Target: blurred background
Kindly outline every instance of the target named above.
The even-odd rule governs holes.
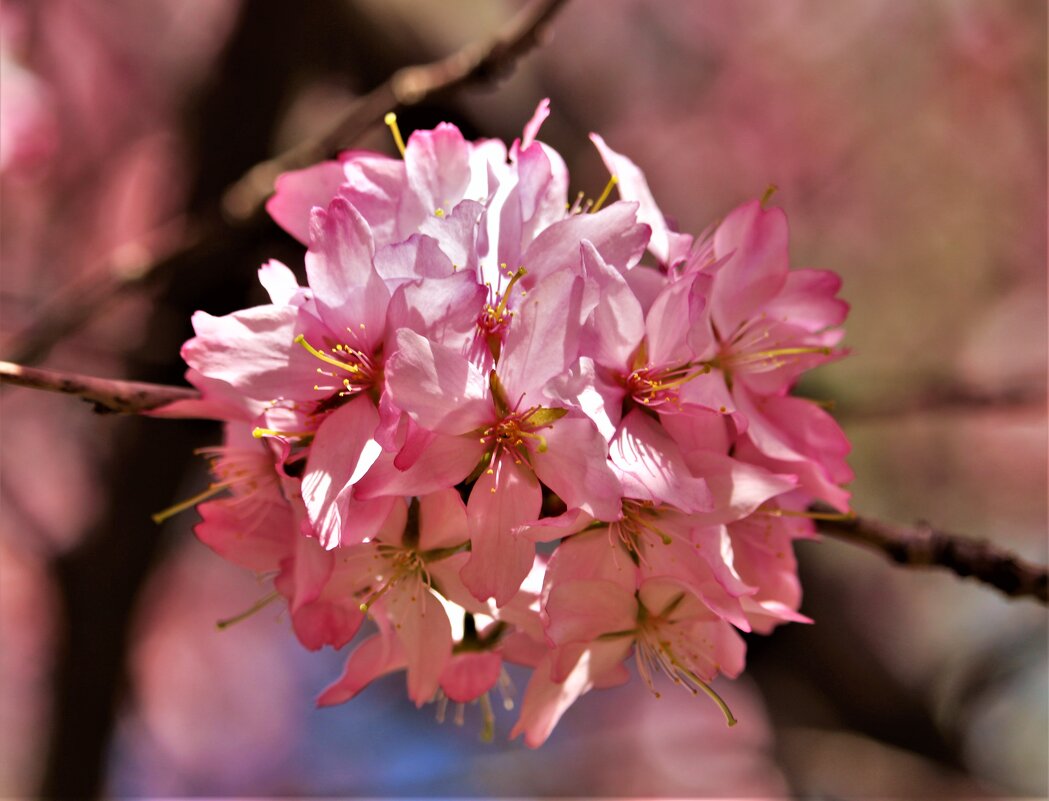
[[[718,683],[742,723],[727,731],[714,705],[670,692],[657,702],[639,682],[584,697],[537,753],[505,740],[514,716],[499,717],[495,744],[481,744],[476,708],[461,729],[407,703],[401,675],[381,681],[346,706],[316,711],[311,699],[341,672],[343,653],[305,653],[272,607],[221,633],[213,624],[250,606],[264,592],[256,578],[225,564],[192,537],[192,511],[158,528],[149,515],[206,486],[203,462],[191,451],[220,437],[212,424],[100,416],[71,398],[5,387],[0,399],[3,451],[0,556],[0,795],[237,796],[262,795],[872,797],[1043,797],[1047,794],[1047,610],[948,574],[894,568],[879,556],[829,539],[797,548],[812,626],[793,625],[749,642],[748,670],[740,681]],[[566,156],[575,190],[595,196],[607,178],[585,135],[593,129],[643,168],[664,211],[693,233],[773,183],[791,222],[793,263],[842,273],[852,357],[808,377],[799,392],[834,404],[853,443],[855,509],[903,524],[917,520],[991,540],[1041,564],[1046,563],[1046,4],[1040,0],[572,0],[554,23],[549,41],[495,89],[463,93],[400,115],[406,131],[452,119],[470,136],[515,137],[543,96],[553,103],[542,137]],[[271,223],[233,231],[225,242],[171,266],[104,308],[49,352],[26,353],[18,336],[63,286],[128,269],[177,242],[218,211],[222,190],[253,164],[323,130],[357,97],[406,64],[428,61],[494,32],[521,4],[487,0],[313,0],[306,4],[273,0],[1,0],[0,5],[0,237],[3,358],[22,355],[52,368],[181,384],[178,350],[195,309],[221,314],[262,300],[254,272],[270,256],[301,269],[302,250]],[[384,128],[359,144],[393,153]]]

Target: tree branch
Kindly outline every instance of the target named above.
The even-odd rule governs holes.
[[[93,404],[96,412],[142,413],[175,401],[198,398],[200,394],[194,389],[139,382],[108,379],[31,367],[0,361],[0,383],[74,395]]]
[[[381,85],[358,99],[328,131],[252,168],[225,192],[222,205],[226,218],[209,220],[190,228],[197,232],[178,246],[131,269],[115,264],[101,275],[92,275],[76,281],[44,308],[20,333],[4,344],[8,359],[16,363],[40,362],[55,344],[81,327],[115,297],[186,260],[217,247],[231,237],[255,230],[264,219],[262,205],[272,192],[275,179],[280,173],[318,162],[353,144],[390,111],[410,107],[468,85],[492,82],[512,71],[519,59],[539,43],[549,23],[568,0],[534,0],[487,43],[472,43],[443,60],[400,69]]]
[[[943,567],[963,577],[971,576],[1013,597],[1033,597],[1049,605],[1049,571],[1044,567],[1035,566],[988,542],[938,530],[925,523],[913,527],[901,526],[860,516],[841,519],[831,508],[816,503],[812,508],[821,530],[832,537],[880,551],[900,565],[911,567]],[[174,401],[199,398],[199,394],[195,389],[140,382],[107,379],[23,366],[0,361],[0,382],[74,395],[94,404],[97,412],[142,413]]]
[[[819,527],[824,533],[850,543],[862,545],[881,552],[898,564],[909,567],[941,567],[964,577],[971,577],[990,585],[1011,597],[1033,597],[1049,605],[1049,573],[1046,568],[1031,564],[985,540],[974,539],[936,529],[924,522],[912,527],[896,525],[860,516],[847,519],[819,519]],[[819,514],[833,511],[818,504],[812,509]]]

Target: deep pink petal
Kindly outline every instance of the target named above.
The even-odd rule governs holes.
[[[376,678],[404,667],[406,662],[403,646],[393,637],[376,634],[363,641],[351,654],[347,661],[343,675],[334,683],[324,690],[317,700],[317,705],[322,707],[343,703],[353,698]]]
[[[526,689],[519,719],[510,733],[511,740],[524,733],[525,744],[531,748],[537,748],[544,743],[561,717],[576,700],[617,668],[629,652],[632,641],[629,637],[611,641],[594,643],[584,651],[567,677],[563,682],[555,682],[551,677],[552,655],[537,666]]]
[[[278,569],[282,560],[291,555],[297,531],[293,514],[287,503],[253,503],[235,499],[224,499],[201,504],[196,508],[202,520],[193,528],[197,538],[225,559],[241,567],[258,572],[266,572]]]
[[[453,656],[446,665],[440,677],[440,686],[449,700],[459,703],[467,703],[475,700],[495,686],[502,669],[502,658],[498,653],[490,652],[465,652]]]
[[[835,296],[841,287],[841,278],[834,271],[802,269],[789,271],[783,290],[765,306],[764,310],[771,319],[797,326],[813,332],[842,324],[849,311],[849,304]]]

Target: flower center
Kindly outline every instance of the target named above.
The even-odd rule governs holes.
[[[683,385],[697,377],[710,372],[712,368],[709,364],[701,362],[684,362],[677,365],[665,367],[645,367],[636,369],[624,378],[627,390],[635,401],[645,406],[655,408],[670,406],[680,409],[679,390]]]

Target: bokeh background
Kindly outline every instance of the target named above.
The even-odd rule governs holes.
[[[221,633],[213,623],[250,606],[264,591],[257,580],[222,562],[192,538],[193,512],[155,528],[149,515],[202,488],[208,480],[192,449],[218,440],[211,424],[98,416],[71,398],[5,388],[2,394],[2,493],[0,555],[0,796],[106,794],[114,796],[399,796],[1044,797],[1047,792],[1046,610],[947,574],[897,569],[876,555],[832,540],[798,546],[807,612],[816,622],[750,640],[748,672],[722,689],[742,723],[727,731],[713,705],[670,692],[657,702],[639,682],[583,698],[537,753],[505,740],[513,716],[500,717],[495,744],[480,744],[476,708],[459,728],[407,703],[400,676],[381,681],[345,707],[316,711],[311,700],[341,669],[343,654],[303,652],[284,617],[269,609]],[[853,444],[855,508],[899,523],[921,520],[996,542],[1036,562],[1046,563],[1046,4],[1040,0],[573,0],[555,22],[548,42],[496,89],[463,93],[401,115],[405,129],[455,120],[469,136],[514,137],[543,96],[554,106],[542,137],[566,155],[575,189],[596,195],[607,178],[585,135],[593,129],[643,167],[663,209],[693,233],[773,183],[791,221],[793,264],[835,269],[844,276],[851,358],[815,372],[799,391],[834,403]],[[521,5],[489,0],[310,0],[1,0],[0,5],[0,244],[3,353],[61,287],[148,259],[217,211],[222,190],[253,164],[325,128],[350,102],[401,66],[433,59],[490,33]],[[113,377],[180,383],[178,349],[195,308],[220,314],[260,300],[254,270],[271,255],[301,267],[301,250],[271,224],[167,271],[103,309],[42,359],[47,366]],[[387,133],[377,129],[362,144],[392,153]]]

